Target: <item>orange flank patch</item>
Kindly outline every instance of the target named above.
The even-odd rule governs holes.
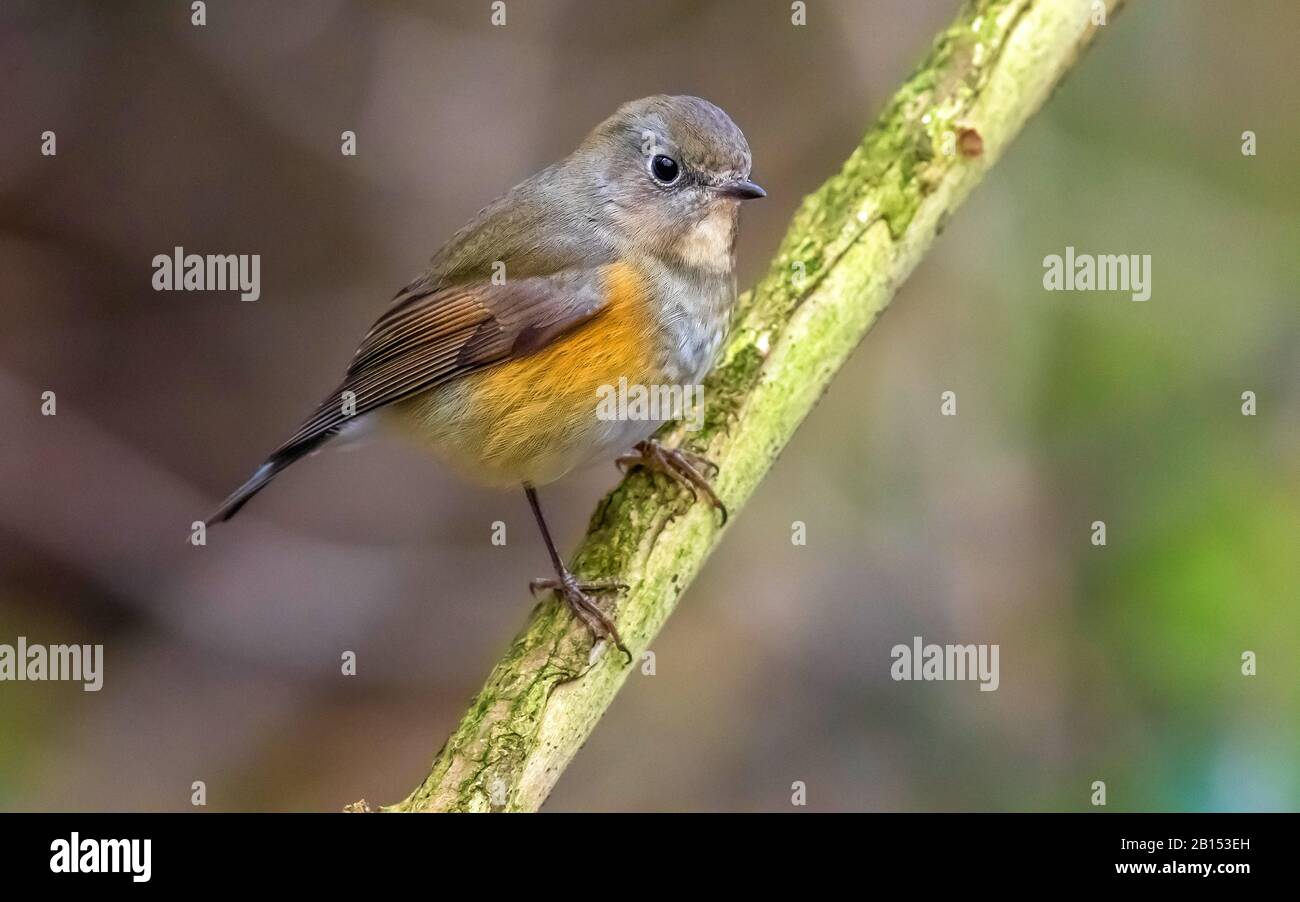
[[[652,352],[654,325],[647,308],[650,299],[642,276],[629,264],[615,264],[605,268],[608,305],[590,321],[533,354],[491,367],[474,380],[473,402],[488,418],[509,423],[511,428],[527,430],[532,416],[564,420],[585,420],[593,417],[600,385],[617,385],[620,376],[633,383],[653,380],[657,355]],[[546,426],[539,424],[538,431],[545,432]]]
[[[422,394],[404,406],[404,423],[465,475],[499,487],[526,481],[541,485],[558,478],[583,461],[610,439],[611,425],[596,417],[600,386],[617,386],[621,376],[633,384],[658,384],[660,371],[655,324],[644,277],[631,265],[619,264],[605,268],[608,303],[594,318],[531,355],[493,365]]]

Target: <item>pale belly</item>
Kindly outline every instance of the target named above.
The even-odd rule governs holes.
[[[508,409],[486,408],[479,402],[485,393],[496,392],[490,373],[479,373],[432,390],[393,407],[388,415],[397,428],[427,447],[465,477],[473,481],[500,488],[512,488],[524,482],[539,486],[558,480],[572,470],[602,458],[611,460],[651,434],[662,424],[657,420],[601,419],[597,414],[597,396],[594,388],[585,407],[575,407],[572,394],[542,390],[520,394]]]

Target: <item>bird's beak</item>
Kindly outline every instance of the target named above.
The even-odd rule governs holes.
[[[718,189],[722,195],[743,200],[762,198],[767,196],[767,192],[760,186],[754,182],[747,179],[737,179],[723,185]]]

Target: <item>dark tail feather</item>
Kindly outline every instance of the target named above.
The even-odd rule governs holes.
[[[207,526],[230,519],[256,494],[272,481],[280,472],[299,459],[315,450],[329,436],[322,436],[317,439],[277,453],[260,466],[247,481],[232,493],[206,521]]]

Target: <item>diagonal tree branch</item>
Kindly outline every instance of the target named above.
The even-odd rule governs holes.
[[[969,0],[840,171],[803,202],[766,277],[741,302],[740,315],[726,354],[705,385],[707,410],[703,429],[677,437],[721,466],[714,485],[733,513],[739,510],[853,349],[922,257],[935,235],[1092,41],[1100,17],[1114,13],[1124,0]],[[559,602],[550,599],[539,605],[437,756],[427,779],[407,798],[386,811],[533,811],[541,805],[630,672],[623,656],[592,645],[587,631]],[[635,657],[647,648],[724,532],[707,503],[688,505],[678,490],[639,471],[628,476],[596,509],[573,569],[583,579],[620,579],[632,588],[618,603],[617,626]]]

